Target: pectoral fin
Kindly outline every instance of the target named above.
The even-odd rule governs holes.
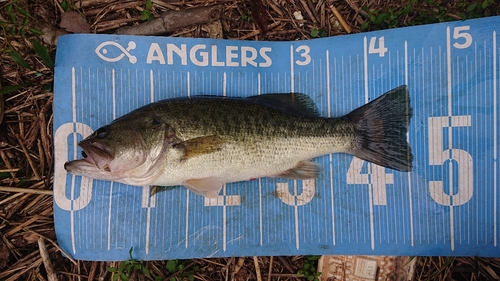
[[[219,192],[225,183],[216,178],[210,177],[209,178],[195,179],[191,179],[184,182],[183,183],[184,186],[193,192],[197,194],[205,197],[212,198],[217,197]]]
[[[307,179],[316,178],[319,174],[321,171],[321,167],[317,164],[313,162],[309,161],[300,161],[295,167],[275,176],[276,177],[292,179]]]
[[[193,157],[205,154],[212,153],[221,149],[224,142],[222,138],[213,134],[212,136],[206,136],[190,139],[182,142],[174,146],[183,150],[184,152],[183,160]]]

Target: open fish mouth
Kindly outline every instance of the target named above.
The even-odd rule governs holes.
[[[81,160],[77,160],[69,162],[65,165],[66,171],[73,166],[77,166],[78,168],[87,169],[93,167],[106,172],[111,172],[110,163],[114,159],[114,154],[112,150],[107,146],[98,142],[93,141],[89,140],[84,140],[78,144],[82,149],[81,153],[83,158]]]

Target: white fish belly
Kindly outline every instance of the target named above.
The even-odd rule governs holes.
[[[273,177],[295,167],[299,162],[330,153],[345,152],[351,147],[350,140],[346,138],[331,138],[320,137],[316,138],[281,139],[262,141],[256,141],[250,145],[246,144],[230,143],[225,144],[221,150],[211,153],[200,155],[183,160],[173,151],[167,155],[167,164],[164,171],[156,180],[154,184],[167,186],[174,185],[182,185],[185,181],[193,179],[216,178],[225,183],[243,181],[263,177]]]

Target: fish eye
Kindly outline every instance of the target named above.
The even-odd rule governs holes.
[[[85,153],[86,152],[82,150],[81,153],[81,154],[83,158],[87,158],[89,156]]]
[[[96,132],[96,134],[97,138],[102,139],[106,137],[108,135],[109,131],[108,126],[106,126],[99,128]]]

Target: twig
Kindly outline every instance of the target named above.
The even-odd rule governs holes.
[[[260,269],[258,258],[257,256],[254,256],[253,259],[256,273],[257,281],[262,281],[262,279]]]
[[[344,29],[347,33],[351,33],[352,31],[352,30],[348,24],[346,22],[342,16],[338,11],[332,4],[330,7],[330,8],[333,13],[335,16],[339,21]]]
[[[36,189],[24,188],[12,187],[0,186],[0,191],[7,192],[21,193],[36,194],[49,195],[53,195],[53,191],[51,190],[44,190]]]
[[[290,273],[294,273],[295,271],[290,264],[284,257],[280,256],[277,257],[285,268],[287,268],[287,269]]]
[[[50,148],[50,138],[48,135],[48,127],[45,114],[52,104],[53,98],[53,96],[50,96],[44,107],[42,109],[39,114],[40,127],[39,131],[40,133],[41,143],[44,149],[44,152],[46,152],[46,158],[48,164],[52,166],[52,154],[47,152],[53,151]],[[40,161],[42,167],[44,167],[43,159],[41,157]],[[41,170],[44,171],[43,168]]]
[[[16,137],[26,157],[28,162],[34,173],[37,180],[41,180],[41,177],[36,168],[29,153],[24,144],[21,138],[18,134],[15,134]]]
[[[273,256],[270,256],[270,260],[269,264],[268,275],[267,281],[271,281],[272,268],[273,264]]]
[[[159,35],[167,33],[186,26],[204,23],[219,19],[222,13],[221,7],[218,5],[213,5],[211,6],[202,6],[195,8],[179,10],[180,11],[169,11],[164,13],[158,18],[141,24],[136,26],[129,26],[120,28],[116,30],[116,34],[139,35]]]
[[[0,124],[1,124],[3,119],[4,113],[4,96],[2,95],[0,95]],[[0,85],[0,90],[2,87],[0,83]]]
[[[19,171],[19,168],[14,168],[12,169],[0,169],[0,173],[9,172],[15,172]]]
[[[219,263],[215,262],[211,260],[202,258],[199,258],[199,260],[201,260],[205,262],[213,264],[219,266],[223,267],[226,265]]]
[[[119,19],[108,21],[101,23],[97,23],[94,27],[95,31],[98,33],[118,28],[123,26],[131,22],[135,22],[139,20],[138,18],[119,18]]]
[[[234,269],[233,274],[235,274],[239,272],[239,271],[242,267],[244,263],[245,259],[244,257],[239,257]]]
[[[46,246],[43,238],[39,236],[38,243],[38,244],[40,252],[45,269],[47,273],[47,277],[49,281],[57,281],[57,276],[54,271],[50,258],[47,252]]]
[[[55,247],[71,261],[74,265],[78,265],[78,263],[66,252],[61,248],[59,246],[56,242],[49,238],[34,231],[29,229],[24,229],[29,232],[34,233],[40,237],[48,241]]]
[[[5,164],[5,166],[10,170],[11,177],[14,178],[16,177],[16,174],[13,167],[8,160],[10,159],[5,155],[5,154],[3,150],[0,150],[0,156]]]
[[[56,0],[52,1],[54,2],[54,4],[58,9],[61,14],[65,12],[60,3],[58,3],[60,2]]]
[[[301,3],[306,12],[313,22],[316,23],[318,22],[315,16],[309,7],[308,1],[306,0],[300,0]]]
[[[4,234],[5,236],[6,237],[8,238],[12,235],[16,233],[20,230],[24,228],[25,226],[29,225],[34,222],[38,220],[40,218],[37,216],[33,216],[33,217],[26,221],[9,230],[9,231]]]

